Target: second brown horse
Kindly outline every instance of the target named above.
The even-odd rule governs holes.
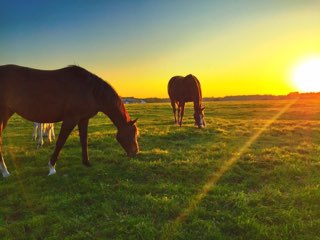
[[[175,123],[181,126],[184,113],[185,102],[193,102],[194,106],[194,114],[195,124],[200,128],[205,127],[204,114],[204,107],[202,107],[202,97],[201,86],[199,80],[193,75],[190,74],[184,77],[180,76],[175,76],[170,79],[168,85],[168,92],[170,99],[174,115]],[[176,104],[178,108],[178,116],[176,116]]]

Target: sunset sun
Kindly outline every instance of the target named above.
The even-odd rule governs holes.
[[[319,57],[315,57],[304,60],[297,64],[293,70],[292,75],[292,79],[294,84],[298,91],[303,92],[320,92],[320,55]]]

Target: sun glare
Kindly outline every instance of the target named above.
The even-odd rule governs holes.
[[[298,91],[303,92],[320,92],[320,56],[318,57],[310,58],[301,62],[297,64],[292,73],[292,80]]]

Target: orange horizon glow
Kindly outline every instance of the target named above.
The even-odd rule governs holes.
[[[298,11],[293,13],[278,16],[273,19],[261,19],[248,27],[247,32],[256,36],[249,39],[247,35],[241,35],[242,29],[226,29],[224,33],[219,36],[214,35],[186,47],[159,57],[152,61],[142,62],[134,67],[129,65],[108,71],[103,71],[103,77],[113,85],[119,92],[123,96],[168,98],[167,83],[172,76],[179,75],[184,76],[191,73],[195,75],[201,82],[203,97],[220,97],[234,95],[251,95],[260,94],[285,95],[291,92],[305,92],[295,84],[292,75],[292,70],[296,63],[314,55],[320,55],[320,31],[316,35],[313,26],[294,27],[290,25],[290,18],[308,17],[309,11]],[[273,29],[279,23],[279,18],[288,32],[285,34],[273,35],[281,30]],[[255,33],[257,26],[265,31],[261,35]],[[241,44],[234,44],[232,40],[236,35]],[[319,18],[319,30],[320,28],[320,16]],[[167,58],[171,60],[166,62]]]

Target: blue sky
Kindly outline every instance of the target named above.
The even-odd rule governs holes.
[[[316,15],[316,8],[320,9],[320,1],[299,1],[295,0],[269,1],[254,0],[224,1],[84,1],[62,1],[32,0],[26,1],[0,0],[1,5],[0,12],[0,64],[12,63],[36,68],[55,69],[71,64],[77,64],[89,69],[119,87],[129,83],[149,80],[148,84],[152,84],[154,79],[155,86],[161,86],[165,90],[168,77],[178,74],[194,73],[208,82],[215,78],[214,73],[210,68],[222,70],[227,65],[241,60],[245,51],[254,58],[254,48],[266,39],[275,38],[295,29],[304,29],[309,26],[313,29],[320,26],[320,14]],[[205,95],[224,95],[230,92],[216,93],[213,88]],[[141,93],[140,96],[147,96],[153,92],[151,86],[146,94]],[[311,39],[314,30],[310,30],[306,40]],[[235,89],[233,94],[241,94],[242,92]],[[124,94],[130,94],[127,90],[123,90]],[[225,76],[227,82],[231,76]],[[318,51],[309,48],[307,51]],[[233,76],[239,75],[236,71]]]
[[[39,65],[45,63],[56,66],[73,63],[86,64],[85,59],[89,58],[94,62],[101,59],[118,62],[124,62],[156,55],[180,47],[212,33],[218,34],[230,25],[234,26],[239,19],[253,19],[261,14],[270,14],[292,5],[284,2],[295,2],[293,1],[269,1],[269,5],[262,1],[117,1],[51,1],[45,0],[11,1],[2,1],[1,22],[1,46],[2,55],[9,61],[28,64],[30,60],[32,65]],[[52,56],[53,60],[45,59]],[[32,62],[29,56],[35,58]],[[306,1],[296,1],[301,3]],[[41,60],[38,64],[37,59]]]

